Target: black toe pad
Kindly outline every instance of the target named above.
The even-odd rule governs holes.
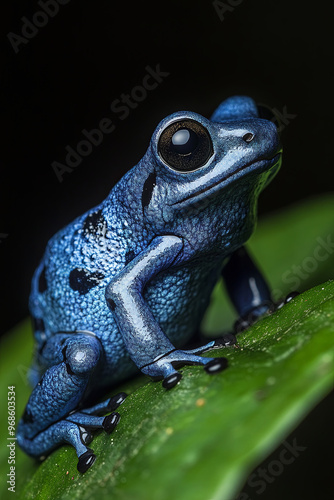
[[[214,374],[219,372],[227,368],[228,363],[226,358],[222,357],[223,358],[216,358],[212,360],[204,366],[205,371],[210,374]]]
[[[109,434],[112,432],[120,420],[120,416],[119,413],[115,412],[108,415],[106,416],[103,422],[103,429]]]
[[[285,304],[289,303],[292,299],[299,295],[300,295],[300,293],[296,291],[293,291],[289,293],[286,297],[284,301]]]
[[[182,377],[182,375],[181,374],[177,372],[170,375],[163,380],[162,385],[165,389],[170,389],[174,387],[179,381]]]
[[[82,473],[84,473],[94,464],[96,457],[92,450],[88,449],[85,453],[80,456],[78,462],[77,466],[77,470]]]
[[[121,392],[117,394],[110,399],[108,405],[108,409],[109,411],[113,411],[115,410],[123,403],[127,396],[127,394],[123,392]]]

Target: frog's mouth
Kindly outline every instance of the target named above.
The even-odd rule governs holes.
[[[237,174],[243,171],[247,170],[244,175],[251,172],[255,170],[268,170],[268,168],[272,168],[274,165],[278,163],[282,153],[282,150],[270,158],[266,158],[258,159],[248,163],[233,171],[224,177],[219,179],[215,182],[210,185],[190,194],[178,201],[172,204],[172,206],[180,204],[192,198],[200,196],[200,195],[209,191],[216,191],[215,187],[219,186],[229,179],[235,176],[238,177]],[[227,183],[230,184],[231,182]],[[267,165],[270,164],[270,166]]]

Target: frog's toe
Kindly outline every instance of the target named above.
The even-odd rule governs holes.
[[[83,408],[82,412],[87,415],[99,415],[112,412],[118,408],[125,400],[128,395],[124,392],[120,392],[111,398],[88,408]]]
[[[107,411],[110,412],[114,411],[115,410],[123,403],[127,396],[128,395],[124,392],[121,392],[109,399],[107,406]]]
[[[87,451],[80,455],[77,465],[77,470],[82,473],[85,473],[94,463],[96,459],[96,456],[92,450],[88,448]]]
[[[103,421],[103,429],[109,434],[113,431],[119,422],[120,421],[120,417],[119,413],[115,412],[111,413],[111,414],[106,416]]]
[[[284,300],[282,300],[274,305],[273,310],[274,311],[281,308],[285,305],[287,304],[297,296],[300,295],[300,292],[296,291],[292,291],[286,296]]]
[[[227,368],[228,364],[228,362],[226,358],[222,357],[220,358],[215,358],[210,360],[204,367],[205,371],[209,374],[214,374],[219,372]]]
[[[89,415],[83,412],[74,412],[69,415],[66,419],[76,424],[80,427],[81,437],[86,445],[86,439],[90,440],[90,435],[89,430],[102,429],[106,431],[109,435],[114,429],[120,420],[120,413],[114,412],[104,417],[100,417],[95,415]],[[82,433],[81,428],[84,428],[87,435]]]
[[[167,390],[172,388],[181,380],[182,376],[182,374],[178,372],[176,372],[171,374],[165,378],[164,379],[162,383],[162,386]]]
[[[289,303],[290,301],[299,295],[300,295],[300,292],[296,291],[293,291],[289,293],[286,297],[284,303],[285,301],[285,304]]]
[[[91,443],[93,439],[93,434],[86,428],[82,426],[79,426],[80,436],[83,443],[83,444],[87,445]]]

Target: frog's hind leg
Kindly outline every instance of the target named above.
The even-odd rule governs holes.
[[[101,428],[110,433],[118,422],[119,418],[115,412],[113,416],[101,417],[86,414],[84,419],[76,410],[87,388],[90,379],[93,373],[98,367],[102,352],[101,344],[97,338],[92,335],[74,334],[56,334],[46,343],[41,355],[45,364],[52,360],[54,364],[48,368],[41,379],[35,387],[30,397],[23,416],[19,423],[17,435],[18,443],[24,451],[32,456],[37,457],[43,456],[62,443],[67,442],[74,446],[79,457],[78,470],[85,472],[93,463],[95,459],[93,452],[86,446],[90,436],[85,428]]]
[[[50,426],[45,430],[39,433],[31,439],[24,436],[24,433],[21,428],[18,432],[18,442],[21,448],[29,455],[36,458],[42,459],[59,445],[66,442],[73,446],[79,459],[78,462],[77,467],[80,472],[85,472],[95,461],[96,457],[91,449],[86,446],[87,442],[86,435],[81,428],[77,424],[64,420],[60,420],[60,421]]]

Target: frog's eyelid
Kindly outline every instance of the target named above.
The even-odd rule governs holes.
[[[159,123],[154,132],[152,136],[153,142],[156,144],[158,144],[160,138],[164,131],[171,125],[176,122],[187,120],[191,120],[201,125],[209,131],[210,126],[212,123],[210,120],[199,114],[194,112],[188,111],[180,111],[165,118]]]

